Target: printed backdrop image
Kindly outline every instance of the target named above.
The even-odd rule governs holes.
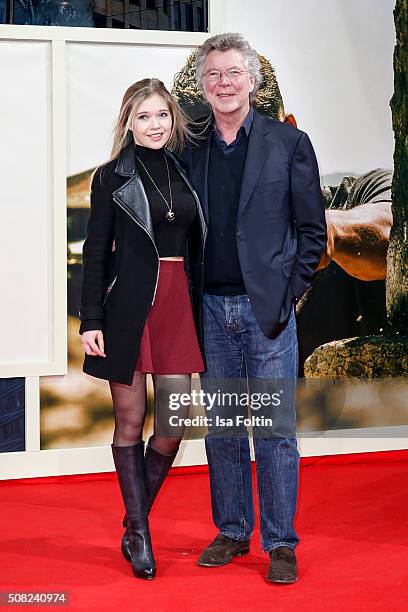
[[[281,16],[280,31],[285,32],[285,23],[296,30],[296,45],[290,45],[283,35],[266,36],[259,14],[243,33],[259,52],[264,80],[255,102],[258,110],[278,120],[288,119],[310,135],[319,161],[328,228],[328,245],[312,285],[297,306],[298,333],[300,353],[300,375],[306,382],[298,387],[298,430],[301,435],[327,430],[342,430],[344,437],[362,428],[408,425],[407,384],[407,344],[400,326],[387,315],[387,287],[394,264],[387,256],[393,220],[391,189],[393,177],[393,135],[389,102],[393,94],[392,56],[395,42],[391,1],[371,3],[376,8],[367,14],[367,0],[358,0],[348,12],[339,0],[329,0],[322,10],[328,19],[336,17],[339,26],[334,35],[331,28],[320,28],[318,37],[310,36],[316,25],[317,4],[313,2],[306,13],[299,10],[289,23],[290,3],[274,2],[274,11]],[[194,52],[187,48],[153,48],[94,45],[73,45],[70,56],[68,206],[68,292],[69,370],[67,376],[41,379],[42,448],[73,447],[111,443],[113,417],[108,383],[82,375],[82,350],[78,333],[78,314],[83,243],[89,211],[89,180],[94,168],[108,159],[113,125],[124,90],[130,83],[147,76],[158,76],[172,89],[182,107],[195,119],[208,113],[194,82],[192,67]],[[345,100],[352,96],[352,116],[345,114]],[[197,427],[186,434],[196,438],[206,432]],[[350,76],[347,83],[339,83],[339,72]],[[364,44],[359,43],[364,30]]]

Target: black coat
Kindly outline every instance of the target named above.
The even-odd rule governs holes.
[[[313,148],[307,134],[287,124],[266,117],[255,111],[250,132],[241,188],[236,227],[236,236],[239,261],[247,293],[259,326],[268,338],[275,338],[286,325],[292,309],[293,300],[299,299],[309,286],[326,245],[327,237],[324,205],[321,192],[318,168]],[[185,161],[188,166],[189,176],[201,200],[205,217],[208,223],[208,175],[211,134],[206,139],[201,139],[196,146],[185,150]]]
[[[84,372],[96,377],[130,385],[137,360],[143,329],[156,292],[159,268],[159,256],[154,240],[152,223],[149,206],[144,187],[136,166],[134,144],[130,143],[123,149],[118,158],[99,168],[94,175],[91,188],[91,211],[83,253],[83,272],[80,314],[81,323],[80,332],[93,329],[103,329],[106,357],[85,355]],[[170,158],[182,178],[190,189],[195,199],[198,213],[189,233],[185,265],[189,280],[193,311],[199,342],[202,348],[201,294],[202,290],[204,244],[207,230],[199,200],[184,171],[176,157],[166,150],[165,154]],[[115,240],[115,251],[111,249]]]

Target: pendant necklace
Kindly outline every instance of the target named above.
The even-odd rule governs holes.
[[[141,157],[136,156],[136,158],[140,163],[148,176],[166,204],[168,211],[165,216],[166,220],[169,222],[173,222],[175,219],[175,214],[173,211],[173,203],[171,185],[168,163],[165,154],[164,159],[166,165],[168,180],[170,199],[170,205],[162,193],[154,180],[148,171],[145,165],[140,158]]]

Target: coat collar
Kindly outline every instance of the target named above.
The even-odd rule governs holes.
[[[115,173],[119,174],[120,176],[129,177],[134,175],[136,171],[135,150],[133,141],[131,141],[123,148],[119,155],[115,169]]]

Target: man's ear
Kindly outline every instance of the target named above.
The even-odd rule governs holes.
[[[286,114],[284,118],[283,122],[288,123],[293,127],[297,128],[297,123],[295,118],[293,114]]]

